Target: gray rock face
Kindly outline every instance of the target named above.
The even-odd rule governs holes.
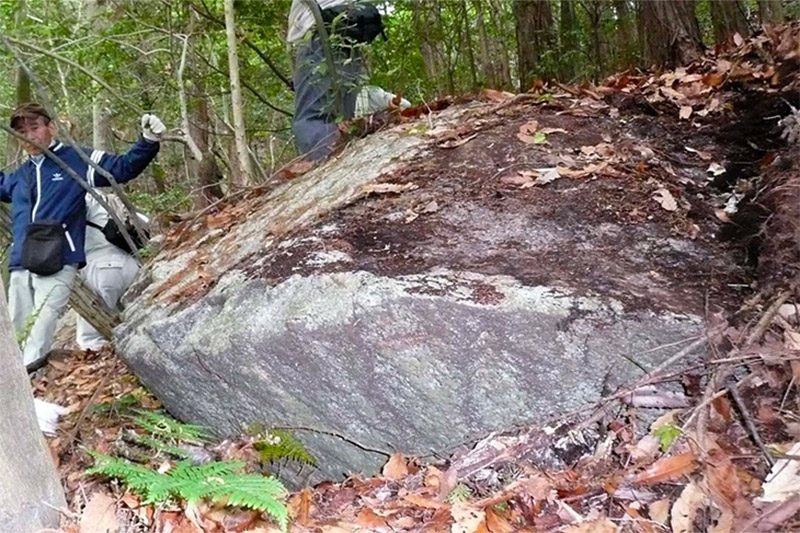
[[[200,302],[176,314],[151,321],[141,334],[129,336],[124,348],[144,380],[179,417],[198,421],[229,434],[242,430],[242,425],[253,421],[336,432],[368,448],[426,455],[483,433],[578,407],[642,373],[624,355],[646,365],[656,364],[661,354],[657,351],[639,355],[659,345],[675,342],[698,331],[697,319],[666,313],[625,313],[612,302],[574,296],[553,289],[523,286],[509,277],[440,272],[389,279],[362,272],[291,277],[274,288],[257,279],[213,291]],[[321,477],[337,478],[348,471],[375,471],[386,458],[334,437],[303,433],[304,440],[322,460]],[[478,303],[488,287],[496,295],[497,303]]]
[[[238,203],[238,223],[221,228],[218,221],[199,222],[156,259],[127,309],[124,324],[117,331],[117,347],[143,381],[177,417],[210,426],[220,434],[237,433],[253,422],[298,428],[296,433],[321,463],[312,480],[339,479],[350,471],[375,472],[393,451],[422,455],[445,452],[456,444],[496,430],[577,408],[637,377],[673,352],[658,348],[696,335],[702,330],[696,303],[684,298],[676,263],[690,261],[716,269],[714,256],[703,244],[680,239],[653,224],[625,227],[613,219],[590,225],[574,216],[557,218],[554,203],[533,202],[515,215],[514,204],[450,198],[430,203],[436,188],[365,200],[367,184],[403,178],[404,168],[430,150],[422,136],[410,133],[411,125],[377,134],[359,143],[349,153],[265,196]],[[592,195],[584,185],[560,192],[565,209],[572,210],[569,194]],[[437,127],[448,128],[463,111],[454,110],[437,116]],[[442,170],[448,191],[459,188]],[[591,270],[596,272],[593,285],[581,280]],[[555,273],[559,264],[576,266]],[[622,299],[635,294],[636,306]]]

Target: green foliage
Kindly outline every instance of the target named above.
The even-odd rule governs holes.
[[[210,441],[210,436],[206,430],[201,426],[182,423],[162,413],[144,410],[135,410],[136,416],[132,419],[136,425],[153,435],[153,436],[166,442],[183,442],[197,445],[201,445]]]
[[[189,191],[181,185],[172,187],[163,193],[134,192],[130,195],[132,203],[148,214],[165,213],[174,213],[188,210],[192,207],[192,202]]]
[[[304,464],[313,465],[317,464],[316,459],[307,450],[302,443],[288,431],[284,430],[274,429],[258,436],[261,437],[254,444],[255,449],[259,451],[262,461],[266,463],[284,459],[298,462]]]
[[[189,453],[179,445],[186,444],[200,445],[208,442],[209,436],[202,427],[179,422],[162,413],[137,410],[133,420],[137,427],[144,430],[149,434],[135,436],[133,440],[138,444],[151,450],[175,456],[183,460],[167,469],[133,463],[127,460],[95,452],[89,452],[95,460],[95,465],[87,470],[87,474],[96,474],[120,480],[133,492],[141,496],[145,504],[155,504],[175,500],[184,500],[191,502],[204,499],[266,512],[286,531],[288,521],[288,511],[282,500],[286,493],[285,487],[275,477],[244,473],[244,462],[228,461],[212,461],[202,464],[194,464],[188,460]]]
[[[673,424],[666,424],[661,426],[653,431],[654,436],[658,439],[662,452],[666,451],[672,444],[682,433],[681,428]]]
[[[212,462],[201,465],[194,465],[187,461],[182,461],[163,473],[153,469],[103,454],[93,454],[96,464],[86,472],[119,479],[133,492],[141,496],[146,504],[164,502],[175,499],[182,499],[191,503],[203,499],[222,502],[228,505],[244,507],[268,513],[285,531],[288,521],[288,510],[281,500],[287,492],[282,484],[276,478],[240,473],[245,463],[237,462]]]
[[[125,414],[131,411],[135,406],[139,405],[140,397],[134,393],[127,393],[111,401],[92,405],[92,411],[95,413],[112,413]]]
[[[449,503],[453,504],[459,502],[463,502],[467,501],[473,497],[472,490],[467,486],[461,483],[459,483],[452,489],[447,498]]]

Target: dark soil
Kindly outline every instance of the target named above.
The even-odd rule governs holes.
[[[749,281],[747,272],[718,237],[722,227],[711,206],[711,198],[718,192],[705,175],[709,163],[684,149],[688,146],[712,155],[715,161],[739,160],[743,139],[718,143],[724,121],[718,118],[697,121],[697,128],[669,116],[652,117],[624,96],[611,106],[596,102],[557,100],[545,105],[524,104],[493,112],[491,106],[477,111],[460,128],[462,138],[479,129],[477,137],[456,148],[442,148],[433,144],[427,157],[420,158],[397,175],[384,177],[392,183],[414,183],[419,188],[399,194],[373,195],[327,216],[316,225],[292,235],[292,244],[267,250],[267,260],[253,273],[275,284],[293,274],[361,269],[388,276],[423,273],[435,269],[465,270],[491,275],[509,275],[526,284],[564,286],[586,294],[599,293],[619,298],[629,308],[669,309],[700,312],[706,298],[728,307]],[[502,180],[523,171],[569,164],[577,168],[609,160],[609,169],[584,177],[563,177],[547,185],[524,188]],[[526,144],[516,137],[521,125],[533,119],[541,128],[561,128],[568,133],[549,133],[546,144]],[[680,205],[676,211],[666,211],[652,197],[660,187],[669,190]],[[593,161],[583,155],[580,148],[607,143],[612,153]],[[318,260],[326,256],[334,259],[328,262]]]

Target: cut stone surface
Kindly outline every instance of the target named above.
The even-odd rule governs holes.
[[[337,158],[269,193],[255,193],[174,231],[131,296],[116,346],[142,380],[177,417],[210,426],[220,434],[237,433],[253,422],[293,428],[321,464],[310,480],[339,479],[351,471],[374,473],[393,451],[417,455],[440,454],[486,433],[576,409],[637,378],[702,333],[703,300],[708,289],[717,304],[726,300],[726,281],[736,280],[737,270],[714,242],[714,215],[686,218],[696,197],[672,192],[682,204],[676,213],[665,212],[651,196],[668,178],[652,169],[650,179],[617,169],[613,176],[563,177],[545,187],[520,188],[497,179],[510,169],[546,167],[563,153],[575,160],[582,146],[602,142],[602,135],[626,138],[629,154],[617,166],[659,163],[633,146],[659,134],[651,130],[634,137],[636,118],[555,116],[553,110],[521,105],[515,111],[475,105],[447,110],[427,120],[398,126],[355,143]],[[516,129],[533,115],[544,126],[581,131],[547,147],[524,145],[516,138]],[[678,169],[669,167],[684,189],[702,187],[706,177],[691,165]],[[465,138],[471,127],[479,136],[453,149],[436,146],[455,131]],[[378,182],[396,183],[405,192],[376,194],[368,185]]]

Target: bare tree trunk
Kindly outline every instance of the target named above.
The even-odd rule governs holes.
[[[560,34],[560,77],[566,81],[572,80],[577,74],[574,61],[577,57],[579,52],[579,46],[578,35],[579,29],[577,16],[575,8],[575,0],[561,0],[560,5],[559,36]]]
[[[92,114],[93,138],[92,147],[104,151],[111,151],[111,141],[110,114],[104,105],[104,100],[100,91],[93,97],[92,108]]]
[[[605,50],[602,39],[602,21],[604,8],[604,4],[603,0],[587,0],[581,4],[585,9],[589,20],[593,61],[592,75],[595,81],[600,77],[604,69],[605,61]]]
[[[491,41],[495,46],[495,58],[499,55],[500,61],[498,65],[500,81],[503,88],[511,88],[511,59],[508,53],[510,47],[508,41],[504,36],[512,34],[504,26],[502,17],[506,4],[500,0],[489,0],[489,13],[492,24],[492,28],[494,28],[495,40]]]
[[[637,45],[638,39],[633,21],[632,14],[628,0],[614,0],[613,5],[616,16],[617,26],[616,38],[617,58],[618,56],[617,68],[626,69],[632,67],[635,59],[638,55]]]
[[[440,40],[436,38],[436,34],[440,29],[431,10],[437,8],[431,3],[421,3],[413,10],[414,24],[420,39],[420,51],[428,78],[434,81],[439,95],[452,91],[452,87],[447,86],[444,75],[446,69],[442,56]]]
[[[526,91],[530,89],[537,74],[547,76],[553,74],[539,64],[544,52],[551,49],[554,43],[553,34],[553,20],[549,0],[515,0],[513,5],[516,22],[516,30],[518,55],[520,91]]]
[[[59,526],[60,514],[58,510],[67,506],[59,477],[46,444],[38,427],[32,392],[10,321],[5,299],[0,298],[0,358],[3,370],[0,374],[0,392],[3,407],[0,411],[0,522],[2,530],[17,533],[31,533]]]
[[[784,12],[782,2],[781,0],[758,0],[759,14],[759,18],[762,25],[777,24],[784,22]]]
[[[724,44],[731,40],[734,34],[738,33],[743,37],[749,36],[750,31],[744,13],[743,8],[739,0],[711,0],[710,7],[712,21],[715,37],[716,44]]]
[[[671,66],[688,64],[701,56],[703,49],[699,26],[695,14],[695,0],[641,0],[640,9],[642,36],[645,59],[647,63],[662,66]]]
[[[461,10],[461,15],[460,33],[463,32],[460,40],[465,48],[472,85],[472,90],[477,90],[479,86],[477,74],[476,63],[472,43],[472,33],[469,23],[469,17],[468,8],[466,0],[462,0],[460,4]]]
[[[236,157],[238,172],[232,172],[231,187],[238,188],[247,185],[252,175],[252,167],[248,151],[244,118],[244,112],[240,78],[234,15],[234,0],[224,0],[224,5],[230,78],[231,102],[233,120]]]

